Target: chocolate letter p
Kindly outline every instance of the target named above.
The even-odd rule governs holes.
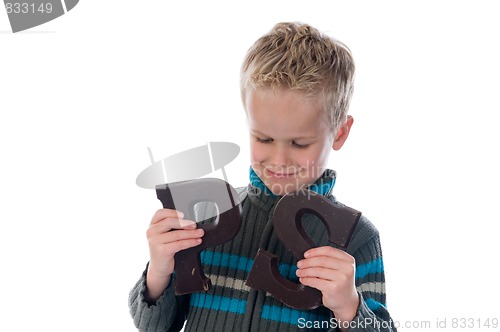
[[[222,244],[235,237],[241,226],[242,213],[238,195],[234,188],[223,180],[212,178],[204,178],[194,180],[178,182],[156,186],[157,197],[162,203],[164,208],[173,209],[183,212],[186,219],[195,220],[194,207],[198,202],[215,202],[218,209],[218,213],[216,223],[203,225],[198,222],[197,227],[204,229],[205,233],[201,244],[197,246],[178,252],[175,256],[175,270],[176,276],[175,291],[177,295],[209,290],[212,286],[209,278],[205,276],[201,265],[200,254],[202,250]]]

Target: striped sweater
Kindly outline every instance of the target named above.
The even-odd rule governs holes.
[[[279,198],[268,194],[250,183],[246,188],[237,188],[242,203],[243,221],[240,231],[234,239],[222,245],[202,251],[201,258],[205,273],[212,281],[213,289],[206,293],[197,293],[175,297],[172,281],[155,303],[145,303],[144,294],[147,268],[130,293],[129,298],[130,312],[137,328],[142,332],[179,331],[185,323],[184,331],[337,331],[332,312],[324,306],[308,311],[302,311],[289,308],[266,292],[255,290],[245,285],[245,281],[251,268],[258,249],[263,248],[279,257],[279,269],[282,275],[292,281],[299,282],[295,273],[297,260],[279,240],[273,230],[272,219],[273,210]],[[386,307],[385,294],[384,271],[378,230],[362,215],[346,251],[356,259],[356,284],[360,299],[357,315],[351,325],[350,331],[396,331]],[[309,214],[303,218],[304,230],[318,246],[329,245],[325,228],[315,215]],[[202,220],[213,206],[198,204],[197,220]],[[342,205],[328,192],[324,194],[335,204]]]

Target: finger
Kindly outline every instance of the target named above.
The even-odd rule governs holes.
[[[337,279],[339,275],[338,271],[329,269],[327,268],[319,267],[315,267],[313,268],[299,269],[296,271],[296,275],[300,278],[319,278],[325,280],[333,281]]]
[[[154,227],[158,226],[161,227],[166,226],[167,228],[174,229],[196,228],[197,224],[195,221],[186,219],[168,218],[166,218],[156,223],[151,225],[150,227]]]
[[[156,224],[150,225],[149,229],[153,231],[155,233],[162,233],[177,229],[192,229],[196,228],[196,223],[192,222],[193,223],[187,223],[183,226],[181,226],[181,223],[176,219],[170,219],[170,218],[162,221]]]
[[[161,234],[159,235],[157,243],[162,244],[172,243],[175,242],[188,239],[194,239],[201,238],[204,234],[204,230],[202,229],[198,229],[194,230],[178,230]]]
[[[189,239],[177,241],[169,244],[171,246],[172,254],[174,254],[180,251],[194,247],[199,245],[203,242],[201,238],[196,238],[198,239]]]
[[[310,258],[303,259],[297,262],[297,267],[300,269],[315,267],[323,267],[337,270],[344,269],[352,264],[342,260],[334,257],[326,256],[314,256]]]
[[[191,230],[196,229],[197,226],[196,223],[192,222],[181,227],[177,219],[170,220],[172,219],[166,219],[156,224],[150,225],[146,232],[147,239],[160,234],[169,232],[173,230]]]
[[[180,211],[169,209],[160,209],[156,211],[156,212],[153,216],[151,221],[151,225],[157,223],[162,220],[168,218],[173,218],[180,219],[184,218],[184,214]]]
[[[342,260],[349,261],[354,261],[354,258],[350,255],[344,251],[339,249],[328,246],[321,246],[323,247],[319,247],[313,248],[305,252],[304,255],[305,258],[308,258],[316,256],[325,256],[334,257]]]
[[[178,252],[182,250],[183,250],[197,246],[202,243],[202,239],[200,238],[191,239],[193,238],[189,239],[181,240],[160,245],[159,248],[161,248],[161,252],[163,256],[164,255],[172,257]]]
[[[332,281],[311,277],[306,277],[302,278],[299,278],[300,283],[304,284],[303,285],[311,287],[317,289],[322,292],[329,289],[331,287]]]

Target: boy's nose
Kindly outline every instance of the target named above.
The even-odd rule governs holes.
[[[289,163],[289,152],[287,147],[282,145],[276,145],[272,152],[271,153],[270,160],[272,164],[276,167],[286,167]]]

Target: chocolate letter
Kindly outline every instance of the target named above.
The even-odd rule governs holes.
[[[360,212],[348,207],[339,207],[326,198],[311,191],[286,195],[281,198],[275,209],[273,217],[273,223],[276,233],[279,238],[297,259],[302,259],[305,251],[317,246],[303,229],[301,217],[306,213],[314,214],[320,219],[327,229],[329,237],[329,241],[343,248],[347,247],[355,227],[361,215]],[[278,269],[278,260],[276,256],[260,248],[246,282],[250,287],[268,292],[288,306],[301,310],[313,310],[321,305],[321,294],[319,290],[289,281],[280,275]]]
[[[202,243],[195,247],[178,252],[175,256],[175,270],[176,276],[175,291],[177,295],[209,290],[212,286],[209,278],[204,275],[200,258],[200,251],[226,242],[235,237],[241,226],[242,213],[238,195],[234,188],[223,180],[210,178],[204,178],[195,180],[185,181],[156,186],[157,197],[162,203],[164,208],[173,209],[184,212],[184,219],[195,220],[194,207],[198,202],[213,202],[217,204],[218,212],[216,223],[203,225],[198,222],[197,227],[205,230]]]

